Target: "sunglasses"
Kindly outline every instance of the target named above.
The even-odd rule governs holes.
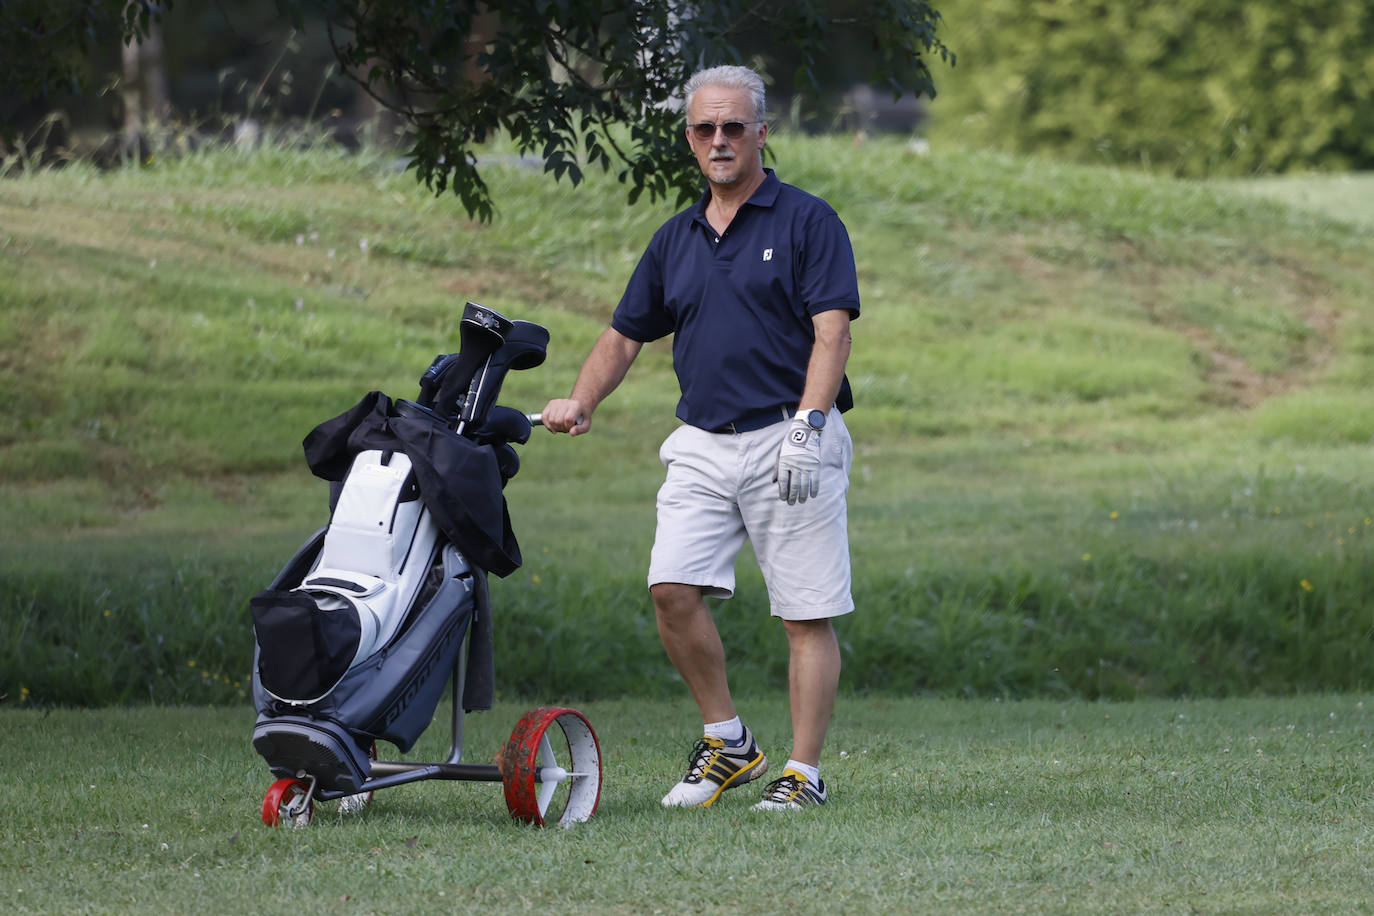
[[[710,122],[702,122],[688,125],[695,138],[702,141],[708,141],[714,139],[718,127],[727,140],[737,140],[743,136],[746,126],[765,122],[759,120],[746,122],[729,121],[718,124]]]

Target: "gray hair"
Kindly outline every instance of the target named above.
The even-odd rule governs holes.
[[[765,85],[761,76],[755,71],[747,67],[730,65],[722,65],[699,71],[692,76],[684,86],[685,108],[689,111],[697,90],[707,86],[715,86],[743,90],[749,93],[753,106],[755,120],[766,120],[766,108]]]

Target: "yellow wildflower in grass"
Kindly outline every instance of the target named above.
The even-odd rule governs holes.
[[[1311,582],[1304,578],[1300,581],[1299,585],[1304,591],[1311,592],[1315,589]]]
[[[187,662],[187,667],[192,668],[196,668],[196,661],[193,659],[189,659]]]
[[[1109,518],[1114,520],[1119,518],[1119,512],[1114,510],[1109,513]]]
[[[110,618],[112,615],[112,611],[109,609],[105,609],[103,612],[103,616],[106,618]]]
[[[27,702],[30,697],[30,692],[29,688],[25,687],[20,687],[20,702]]]
[[[1083,562],[1087,562],[1091,561],[1092,557],[1092,553],[1086,553],[1086,552],[1082,554],[1081,559]]]

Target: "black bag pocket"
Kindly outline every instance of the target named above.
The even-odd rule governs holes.
[[[249,600],[259,651],[259,677],[264,688],[279,699],[296,703],[310,703],[327,695],[347,672],[358,650],[361,632],[357,609],[345,599],[331,594],[315,596],[305,592],[266,589]]]

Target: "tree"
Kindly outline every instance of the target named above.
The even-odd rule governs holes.
[[[147,35],[157,16],[157,0],[0,0],[0,152],[17,132],[17,121],[26,104],[94,88],[85,84],[89,60],[103,50],[113,36],[123,37],[125,44]]]
[[[126,157],[139,155],[140,146],[145,139],[145,126],[148,120],[158,124],[168,119],[170,94],[164,61],[164,47],[162,25],[158,18],[150,18],[145,35],[130,41],[124,45],[121,56],[122,77],[120,87],[123,104],[123,122],[121,144],[121,152]]]
[[[507,0],[498,4],[465,0],[276,0],[278,8],[298,29],[322,20],[339,63],[380,105],[398,112],[414,130],[411,156],[418,178],[437,193],[453,190],[470,215],[489,220],[493,211],[489,191],[479,173],[475,148],[492,136],[508,133],[523,154],[536,153],[553,176],[579,183],[587,166],[615,169],[634,203],[642,194],[688,201],[700,192],[700,177],[689,157],[682,155],[682,115],[675,97],[688,76],[703,65],[741,62],[740,37],[766,28],[776,43],[796,50],[795,85],[816,88],[815,67],[839,32],[858,36],[871,51],[869,81],[892,91],[934,95],[927,55],[949,56],[936,34],[940,14],[925,0],[653,0]],[[0,37],[0,84],[32,93],[73,79],[98,30],[115,23],[126,42],[145,35],[159,8],[147,0],[0,0],[0,35],[14,22],[48,52],[38,61],[19,38]]]
[[[162,0],[0,0],[0,89],[5,95],[26,99],[42,98],[56,93],[83,89],[85,62],[110,36],[120,36],[125,44],[148,35],[162,8],[171,4]]]

